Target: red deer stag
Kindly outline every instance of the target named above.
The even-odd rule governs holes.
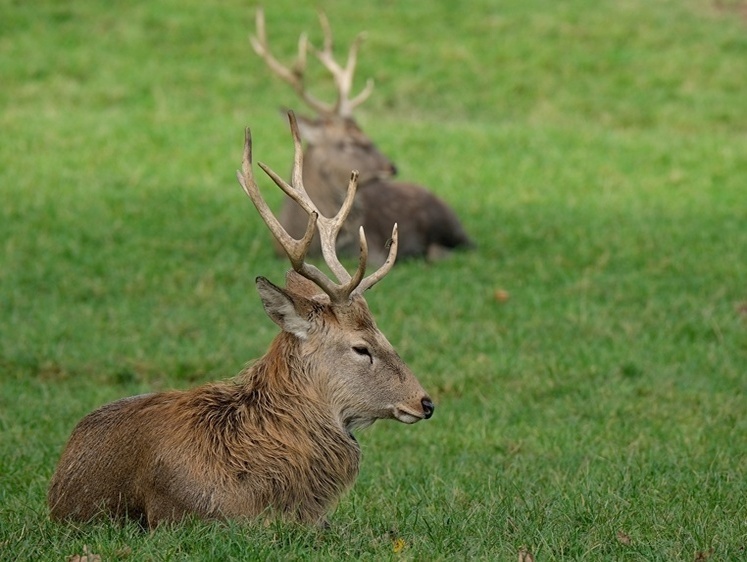
[[[334,61],[331,30],[325,15],[320,13],[320,20],[324,35],[323,50],[314,49],[304,34],[300,36],[297,60],[289,67],[284,66],[272,54],[268,46],[263,10],[256,12],[256,37],[251,37],[253,48],[275,74],[292,86],[303,102],[316,112],[316,119],[299,117],[300,133],[305,142],[304,177],[309,194],[323,215],[329,216],[337,210],[345,196],[350,169],[359,170],[359,189],[352,211],[337,243],[338,252],[348,254],[355,251],[356,232],[362,224],[368,236],[372,263],[381,264],[386,256],[386,246],[393,224],[399,224],[400,243],[399,258],[419,257],[438,258],[455,248],[474,246],[455,213],[446,203],[421,186],[410,183],[396,182],[390,178],[396,173],[395,165],[383,155],[359,127],[353,117],[353,110],[369,97],[373,87],[371,79],[361,92],[351,98],[353,79],[361,35],[351,44],[345,67]],[[307,54],[310,49],[333,77],[337,91],[337,100],[333,105],[321,101],[306,89],[305,78]],[[306,214],[300,206],[287,197],[281,210],[280,221],[293,236],[302,236],[306,223]],[[317,243],[311,252],[320,252]]]
[[[397,253],[397,232],[394,228],[391,247],[384,265],[365,278],[368,250],[364,231],[359,231],[360,256],[357,270],[351,277],[336,256],[335,239],[349,211],[356,189],[356,175],[352,174],[345,203],[333,218],[322,217],[303,187],[301,142],[294,116],[290,114],[295,150],[291,186],[260,162],[259,166],[308,213],[307,226],[300,241],[291,237],[272,214],[261,195],[253,177],[251,135],[247,128],[242,171],[238,173],[239,182],[288,256],[293,267],[282,289],[261,276],[255,281],[267,315],[282,328],[266,354],[232,380],[207,384],[190,390],[164,392],[126,398],[104,406],[85,417],[74,430],[50,483],[48,500],[53,520],[87,521],[96,517],[131,518],[150,528],[164,522],[177,522],[189,514],[203,519],[273,517],[310,524],[323,524],[328,511],[353,483],[359,470],[360,450],[352,432],[387,417],[408,424],[432,417],[434,404],[377,326],[362,294],[389,273]],[[304,260],[317,227],[325,260],[336,280]]]

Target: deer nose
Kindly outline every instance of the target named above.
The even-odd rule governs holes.
[[[397,169],[395,165],[393,164],[391,164],[390,171],[391,175],[393,176],[397,175]]]
[[[421,402],[424,414],[424,418],[427,419],[431,418],[435,410],[435,406],[432,401],[428,398],[423,398]]]

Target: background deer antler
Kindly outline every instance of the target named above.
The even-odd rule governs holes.
[[[303,161],[303,152],[295,114],[288,111],[290,126],[294,142],[294,161],[290,185],[264,164],[258,163],[263,170],[284,192],[301,206],[309,215],[306,232],[300,240],[292,238],[272,213],[260,193],[252,172],[252,144],[250,128],[246,128],[242,170],[237,172],[237,178],[245,192],[251,199],[265,223],[287,254],[294,270],[317,285],[336,303],[347,302],[353,293],[362,293],[383,278],[391,269],[395,262],[398,244],[397,224],[393,226],[392,239],[387,258],[383,265],[372,274],[364,278],[368,256],[368,248],[363,227],[359,230],[360,244],[360,258],[355,274],[351,276],[341,263],[336,253],[336,238],[351,208],[357,187],[357,171],[352,172],[344,202],[336,215],[330,218],[323,216],[312,201],[304,188],[302,175]],[[315,266],[304,261],[316,228],[319,233],[324,261],[337,279],[336,283]]]
[[[256,13],[256,37],[251,35],[250,40],[255,51],[266,63],[270,69],[293,88],[306,104],[319,113],[325,115],[337,115],[343,117],[352,117],[353,110],[367,99],[373,89],[373,80],[369,78],[363,90],[351,99],[351,93],[359,46],[364,37],[360,33],[354,40],[349,50],[347,61],[344,67],[334,60],[332,34],[328,19],[323,12],[319,12],[320,23],[324,34],[323,50],[319,50],[310,44],[305,32],[299,37],[297,58],[290,68],[283,65],[272,55],[267,40],[263,9],[258,9]],[[332,75],[337,89],[338,98],[333,105],[323,102],[308,92],[305,85],[305,76],[307,61],[307,52],[309,48]]]

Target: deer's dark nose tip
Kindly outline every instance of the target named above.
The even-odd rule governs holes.
[[[390,171],[391,175],[393,176],[397,175],[397,169],[395,165],[393,164],[391,164]]]
[[[423,398],[421,402],[424,414],[425,419],[431,418],[435,410],[435,406],[432,401],[428,398]]]

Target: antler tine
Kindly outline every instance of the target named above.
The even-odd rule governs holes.
[[[345,117],[351,117],[353,109],[365,101],[373,91],[374,81],[369,78],[363,90],[351,100],[350,95],[357,59],[358,48],[366,35],[360,33],[353,42],[349,50],[346,64],[344,68],[335,61],[333,53],[333,40],[331,28],[326,13],[319,11],[319,17],[324,36],[323,47],[321,51],[310,45],[318,59],[331,73],[338,90],[338,99],[335,105],[336,114]]]
[[[285,251],[295,269],[300,267],[311,243],[314,233],[318,214],[310,213],[306,231],[302,239],[298,240],[291,237],[272,213],[260,193],[252,172],[252,142],[250,129],[247,127],[245,131],[245,138],[244,151],[241,171],[237,171],[237,178],[245,193],[249,196],[263,220]]]
[[[391,242],[389,246],[389,252],[386,260],[376,271],[361,281],[359,285],[355,288],[355,293],[362,293],[370,288],[387,275],[392,268],[395,262],[398,248],[398,228],[396,222],[393,227]],[[361,227],[361,236],[363,236],[363,227]]]
[[[325,262],[336,276],[340,284],[335,286],[339,293],[339,300],[347,300],[351,294],[361,294],[387,275],[395,263],[398,249],[398,226],[394,223],[387,259],[376,271],[364,279],[368,256],[368,247],[363,226],[359,230],[360,255],[357,269],[352,277],[338,259],[336,252],[336,239],[348,215],[353,203],[357,188],[358,172],[353,170],[348,186],[345,200],[334,218],[327,218],[320,213],[306,192],[302,182],[303,152],[295,114],[289,110],[289,120],[294,142],[293,187],[288,186],[270,170],[260,164],[276,183],[308,213],[315,213],[318,217],[316,222],[320,237],[322,252]],[[325,290],[333,300],[336,298]]]
[[[287,195],[302,207],[307,214],[317,214],[316,225],[319,233],[322,252],[325,262],[341,284],[348,284],[352,278],[336,256],[336,239],[352,207],[357,187],[358,173],[354,171],[351,176],[345,200],[335,216],[331,218],[322,215],[307,193],[303,184],[302,172],[303,168],[303,150],[296,118],[293,111],[288,112],[291,131],[294,141],[294,162],[292,172],[292,185],[288,185],[285,181],[272,170],[260,162],[259,165]]]
[[[320,270],[304,261],[313,237],[318,213],[309,213],[309,222],[303,237],[299,241],[290,236],[275,217],[260,193],[252,171],[252,137],[251,132],[247,126],[244,142],[244,157],[241,171],[236,172],[239,182],[249,197],[267,226],[285,251],[294,270],[315,283],[325,292],[336,289]]]
[[[256,26],[256,36],[250,36],[250,41],[254,50],[265,62],[269,69],[290,85],[307,105],[312,109],[322,114],[334,114],[336,110],[335,106],[323,102],[306,91],[304,82],[307,60],[307,51],[310,45],[305,33],[300,35],[298,45],[298,55],[291,68],[286,67],[275,58],[270,51],[266,33],[263,9],[258,8],[255,16]]]
[[[290,236],[272,213],[260,193],[252,172],[252,145],[250,128],[246,128],[242,171],[237,171],[237,178],[245,192],[253,202],[264,222],[281,245],[288,257],[294,270],[316,284],[333,299],[337,298],[338,287],[326,275],[313,265],[305,262],[305,258],[316,228],[318,213],[314,211],[310,213],[306,231],[302,239],[297,240]],[[286,193],[292,189],[272,171],[272,176],[275,181]],[[260,164],[265,171],[270,169]]]

